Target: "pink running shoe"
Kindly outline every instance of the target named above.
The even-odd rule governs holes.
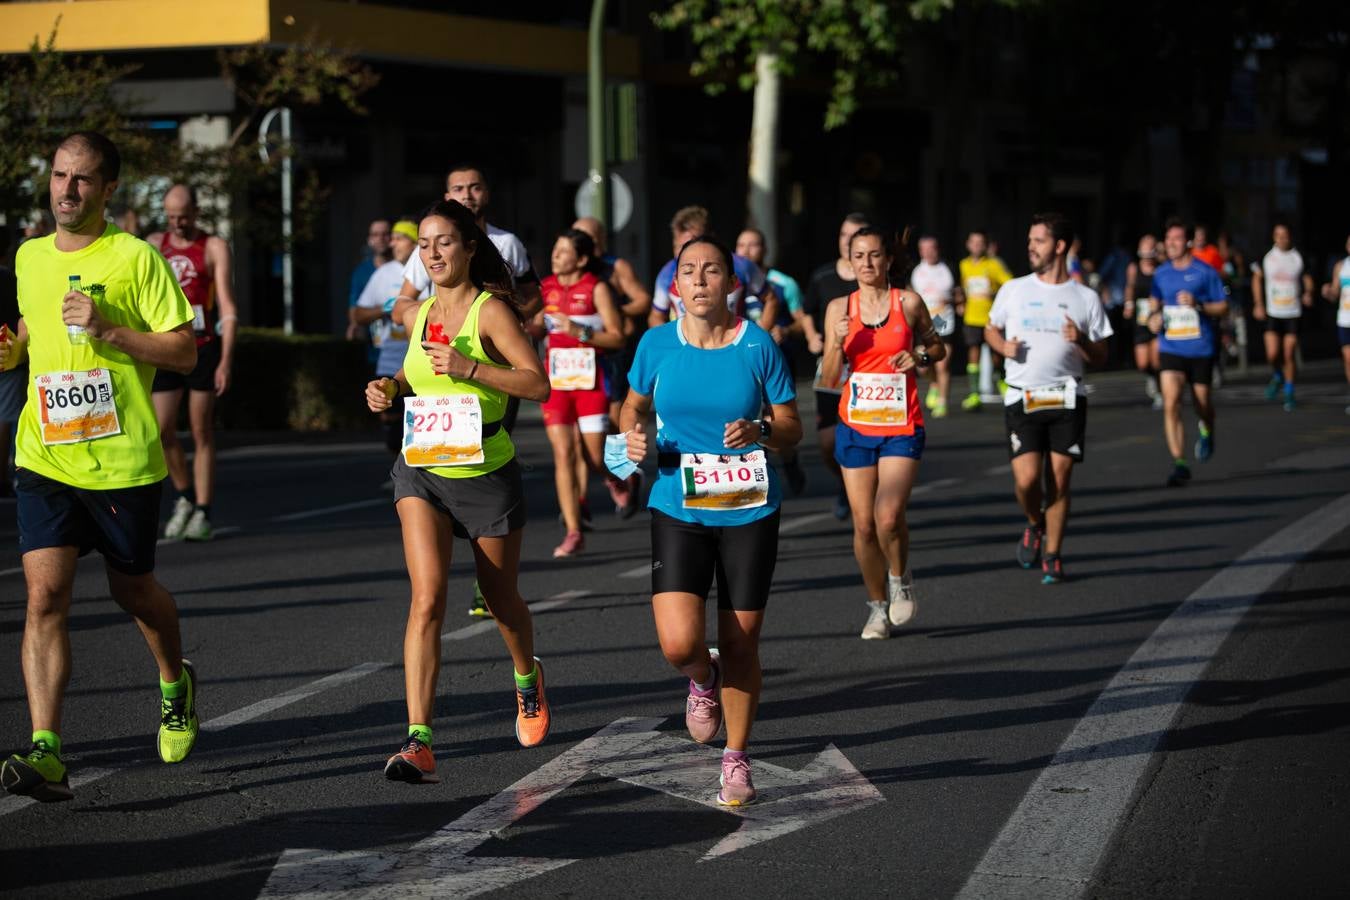
[[[720,656],[715,648],[710,651],[714,685],[705,692],[697,689],[694,682],[690,680],[686,709],[686,725],[692,740],[701,743],[707,743],[715,738],[721,727],[723,718],[719,694],[721,685]]]
[[[573,556],[581,552],[584,548],[584,539],[583,534],[579,531],[567,533],[562,543],[553,550],[553,558],[563,558]]]
[[[717,799],[720,805],[732,807],[745,806],[755,801],[757,794],[752,781],[748,756],[743,752],[724,754],[722,758],[722,772],[720,780],[721,787]]]
[[[611,475],[607,475],[605,482],[615,506],[615,513],[622,515],[624,510],[632,505],[633,500],[630,479],[620,480]]]

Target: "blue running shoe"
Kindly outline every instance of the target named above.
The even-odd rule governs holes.
[[[1202,463],[1207,461],[1212,457],[1214,449],[1214,438],[1212,432],[1208,433],[1202,432],[1197,438],[1194,447],[1195,456],[1197,461]]]

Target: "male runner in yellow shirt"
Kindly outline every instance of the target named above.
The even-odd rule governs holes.
[[[15,259],[21,317],[17,333],[0,342],[0,370],[29,362],[32,378],[16,441],[18,529],[28,597],[21,658],[33,728],[31,751],[9,757],[0,768],[0,780],[7,791],[43,801],[68,800],[72,796],[61,754],[61,709],[72,665],[67,623],[78,556],[95,549],[103,554],[111,597],[135,619],[157,663],[162,696],[158,751],[163,762],[180,762],[193,749],[198,729],[195,674],[182,654],[176,603],[153,575],[161,491],[166,471],[150,389],[156,367],[186,373],[196,365],[193,313],[167,262],[147,244],[104,220],[105,208],[118,183],[121,155],[109,139],[95,132],[75,132],[60,142],[52,161],[49,186],[56,233],[24,243]]]
[[[968,411],[975,411],[981,408],[979,389],[979,365],[982,345],[986,343],[984,330],[989,320],[989,314],[999,287],[1014,278],[1000,259],[988,254],[989,240],[984,230],[971,230],[966,243],[969,256],[959,263],[959,273],[964,300],[963,335],[967,350],[966,371],[969,383],[969,392],[962,402],[962,408]],[[1002,391],[1001,358],[991,345],[991,359]]]

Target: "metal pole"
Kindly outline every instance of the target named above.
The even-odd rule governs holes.
[[[269,109],[259,124],[259,155],[264,163],[270,164],[270,153],[268,149],[268,135],[273,120],[280,116],[283,147],[281,182],[282,197],[283,283],[284,333],[289,335],[294,333],[294,320],[292,236],[293,232],[292,204],[291,111],[287,107]]]
[[[604,88],[603,53],[603,24],[606,0],[593,0],[588,39],[588,85],[589,179],[595,187],[593,214],[607,229],[611,220],[606,165]]]
[[[291,335],[294,331],[294,301],[292,236],[293,232],[292,199],[292,189],[291,112],[289,108],[281,108],[281,132],[284,149],[281,178],[282,206],[283,274],[284,334]]]

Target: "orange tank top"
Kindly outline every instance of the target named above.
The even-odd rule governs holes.
[[[848,296],[848,332],[842,348],[852,372],[840,395],[839,420],[861,434],[872,436],[912,435],[916,427],[923,427],[922,410],[918,400],[915,370],[904,373],[897,372],[889,361],[899,351],[913,349],[914,334],[903,312],[902,291],[897,288],[890,288],[890,306],[886,320],[878,328],[863,324],[859,311],[860,294],[857,290]]]

